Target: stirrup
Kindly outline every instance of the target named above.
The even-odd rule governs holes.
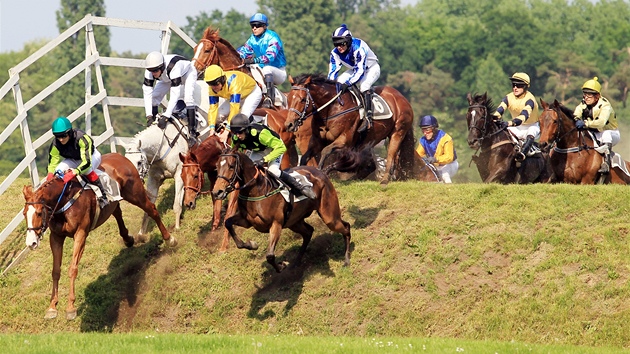
[[[100,197],[102,198],[98,198],[99,207],[102,209],[108,205],[109,205],[109,200],[105,197]]]
[[[603,162],[601,165],[599,171],[598,169],[598,173],[607,174],[610,172],[610,167],[607,162]]]
[[[520,151],[516,153],[515,158],[516,161],[521,162],[525,160],[527,156]]]
[[[268,97],[266,97],[263,101],[262,108],[272,108],[273,104],[271,99]]]

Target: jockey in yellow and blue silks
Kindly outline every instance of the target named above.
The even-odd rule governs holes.
[[[573,115],[576,122],[576,129],[581,130],[590,129],[601,143],[608,148],[604,150],[604,160],[598,172],[603,173],[609,173],[611,162],[611,155],[612,147],[619,143],[620,137],[616,115],[610,103],[605,97],[601,96],[601,86],[596,76],[593,79],[586,81],[582,87],[583,95],[583,99],[579,105],[575,108]]]
[[[63,174],[63,182],[67,183],[79,175],[85,175],[89,182],[99,187],[101,191],[102,195],[99,201],[101,208],[108,204],[104,187],[101,183],[98,176],[94,170],[101,164],[101,155],[94,145],[93,139],[82,131],[77,129],[73,129],[70,121],[65,117],[62,116],[55,119],[52,125],[52,132],[55,137],[49,148],[48,169],[47,180],[51,180],[54,176],[54,173]]]
[[[419,144],[416,150],[419,155],[428,163],[435,165],[438,170],[441,174],[442,180],[446,183],[452,183],[451,179],[457,172],[459,167],[452,137],[450,135],[439,129],[439,125],[437,120],[434,116],[429,115],[421,117],[419,124],[422,130],[423,135],[419,140]]]
[[[504,112],[508,110],[512,116],[512,120],[508,122],[504,121],[500,121],[503,128],[508,127],[509,131],[515,135],[520,141],[524,141],[521,151],[516,157],[517,160],[521,161],[532,154],[531,148],[534,142],[540,135],[538,104],[534,95],[528,91],[530,84],[530,78],[526,73],[518,72],[509,78],[512,83],[512,91],[504,97],[495,112],[495,118],[500,119]]]
[[[214,133],[217,117],[225,118],[229,130],[231,119],[239,112],[250,117],[258,105],[262,97],[262,92],[252,77],[240,71],[229,71],[225,72],[217,65],[210,65],[205,71],[204,79],[209,86],[209,100],[208,121],[211,133]]]
[[[260,65],[265,81],[260,83],[266,88],[266,97],[262,107],[271,108],[275,99],[274,94],[274,84],[277,85],[284,83],[287,77],[286,68],[286,58],[284,52],[283,43],[277,33],[268,28],[268,20],[267,16],[261,13],[256,13],[250,19],[250,25],[252,29],[252,34],[243,46],[237,49],[240,56],[244,61],[244,65]]]
[[[372,87],[380,75],[380,66],[378,62],[378,58],[365,41],[353,37],[346,25],[344,23],[332,33],[332,40],[335,47],[331,51],[329,64],[328,79],[335,80],[341,84],[341,91],[347,90],[349,86],[357,85],[360,92],[363,93],[363,98],[366,115],[366,119],[359,129],[360,132],[371,128],[373,124],[372,119],[372,96],[373,92]],[[340,75],[338,74],[344,65],[348,70]]]
[[[250,157],[259,169],[264,169],[267,165],[267,170],[284,182],[293,190],[301,193],[305,196],[311,199],[316,199],[316,196],[310,187],[301,185],[298,181],[289,174],[280,169],[280,163],[286,148],[285,144],[280,138],[278,134],[263,124],[250,123],[249,117],[242,114],[237,114],[232,120],[230,128],[233,134],[231,140],[231,146],[243,152],[247,151],[251,151]]]

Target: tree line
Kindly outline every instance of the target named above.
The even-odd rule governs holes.
[[[326,73],[333,30],[345,22],[355,36],[365,40],[378,56],[382,72],[377,85],[390,85],[402,92],[412,103],[416,118],[430,113],[439,119],[440,127],[453,136],[460,161],[460,173],[457,180],[478,180],[476,169],[466,168],[472,154],[465,141],[467,130],[465,120],[467,92],[487,92],[496,103],[510,90],[509,75],[524,70],[531,78],[531,93],[547,101],[557,99],[572,108],[581,100],[581,83],[595,76],[599,77],[603,95],[611,100],[623,127],[628,121],[627,97],[630,80],[630,5],[627,1],[549,0],[422,0],[413,5],[402,6],[398,0],[257,0],[259,10],[269,17],[269,28],[277,32],[284,42],[289,74]],[[178,25],[194,39],[199,39],[207,26],[220,29],[221,36],[237,47],[243,44],[251,32],[248,21],[250,16],[233,9],[225,13],[215,10],[187,17],[187,23]],[[22,80],[32,80],[23,90],[26,95],[44,87],[84,58],[83,36],[77,36],[76,41],[62,48],[63,54],[52,56],[37,64]],[[67,87],[67,94],[60,94],[33,110],[32,118],[47,126],[57,113],[75,109],[83,99],[82,82],[77,82],[75,88]],[[59,30],[63,31],[89,13],[99,16],[106,16],[103,0],[63,0],[56,14]],[[123,68],[106,68],[106,87],[117,95],[141,97],[142,72]],[[0,53],[0,78],[6,81],[8,69],[42,46],[42,42],[27,43],[21,52]],[[142,128],[132,122],[141,120],[142,111],[121,108],[119,114],[126,117],[115,122],[120,135],[132,135]],[[15,112],[12,101],[5,98],[0,104],[0,124],[6,125]],[[109,32],[104,28],[96,36],[101,55],[122,55],[109,52]],[[174,36],[169,52],[192,57],[192,49]],[[0,174],[7,174],[6,166],[15,166],[14,155],[1,154]],[[15,152],[22,151],[20,140],[11,138]],[[123,53],[144,58],[147,53]]]

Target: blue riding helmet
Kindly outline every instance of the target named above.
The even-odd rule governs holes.
[[[347,27],[346,24],[343,24],[335,30],[332,35],[332,40],[334,45],[336,46],[340,44],[344,44],[344,43],[349,47],[350,47],[352,40],[352,35],[350,31]]]
[[[425,128],[430,127],[438,128],[439,126],[437,119],[434,116],[430,115],[426,115],[421,118],[419,124],[421,128]]]
[[[61,134],[69,132],[72,128],[72,123],[66,117],[61,116],[57,118],[56,118],[52,125],[52,133],[55,134]]]
[[[250,24],[255,23],[262,23],[266,26],[268,26],[268,20],[267,16],[261,13],[255,13],[250,19]]]

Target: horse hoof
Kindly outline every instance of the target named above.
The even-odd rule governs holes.
[[[67,310],[66,315],[66,319],[68,320],[72,320],[76,319],[77,315],[77,311],[75,310],[68,312]]]
[[[258,245],[255,241],[251,241],[251,239],[248,243],[250,244],[250,250],[257,250],[259,246]]]
[[[133,247],[133,246],[135,242],[133,237],[130,237],[130,238],[124,241],[126,247],[130,248]]]
[[[53,319],[57,317],[58,311],[55,309],[48,309],[45,314],[45,319]]]
[[[175,237],[171,236],[168,240],[164,240],[166,241],[165,244],[169,247],[176,247],[177,245],[177,241]]]

